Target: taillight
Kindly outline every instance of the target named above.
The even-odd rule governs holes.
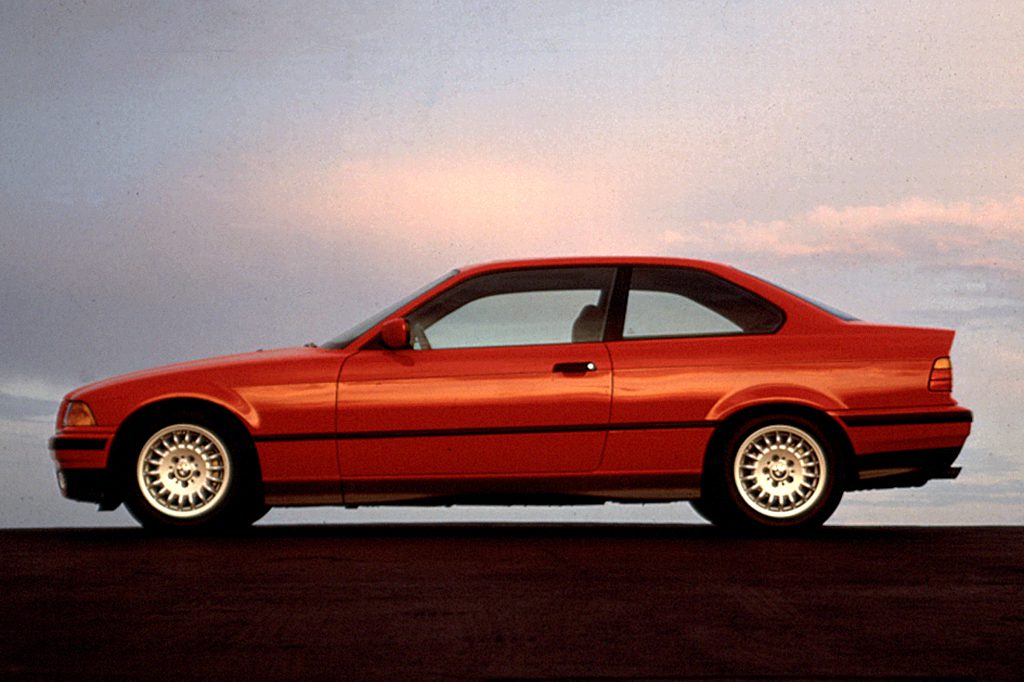
[[[943,392],[952,392],[953,371],[951,361],[949,357],[940,357],[934,361],[932,367],[929,378],[928,387],[930,391]]]

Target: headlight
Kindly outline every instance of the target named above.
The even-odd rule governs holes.
[[[86,403],[79,401],[70,401],[64,413],[63,425],[66,427],[91,426],[95,426],[96,422],[95,418],[91,410]]]

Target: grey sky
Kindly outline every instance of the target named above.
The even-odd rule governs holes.
[[[956,396],[977,413],[961,480],[906,492],[851,495],[836,521],[1024,523],[1024,465],[1014,451],[1021,435],[1013,409],[1022,402],[1024,289],[1024,10],[1019,3],[137,3],[5,3],[0,3],[0,449],[17,474],[0,489],[0,524],[94,523],[103,517],[58,498],[43,446],[61,393],[92,379],[175,360],[326,339],[407,291],[461,263],[517,256],[625,253],[683,255],[727,261],[877,321],[956,327]],[[683,518],[677,506],[629,512]],[[528,512],[575,519],[581,511]]]

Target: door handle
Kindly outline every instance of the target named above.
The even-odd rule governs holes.
[[[562,363],[556,363],[553,367],[552,371],[556,373],[582,373],[595,371],[597,368],[595,362],[564,362]]]

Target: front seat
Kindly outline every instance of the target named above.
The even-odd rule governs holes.
[[[589,304],[583,307],[573,324],[572,333],[572,343],[597,342],[602,341],[603,337],[604,315],[601,309],[597,305]]]

